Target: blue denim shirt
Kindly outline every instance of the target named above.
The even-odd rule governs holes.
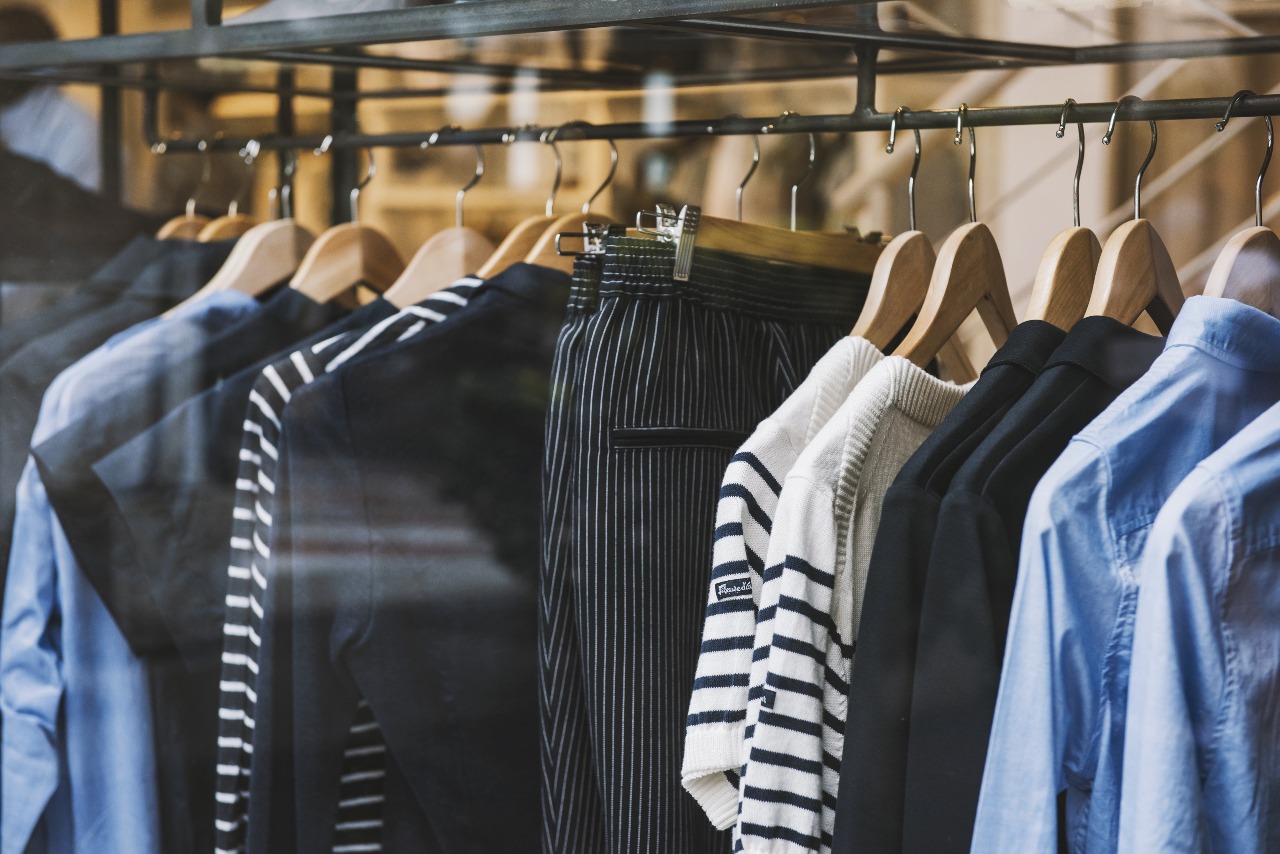
[[[133,654],[93,587],[84,578],[45,496],[37,468],[29,457],[18,487],[14,534],[0,626],[0,710],[4,715],[0,760],[0,848],[4,851],[158,852],[160,844],[149,692],[145,664]],[[153,319],[124,331],[60,374],[45,394],[32,442],[37,445],[104,399],[190,354],[208,337],[256,308],[257,303],[243,293],[225,292],[210,295],[166,319]]]
[[[1164,501],[1191,470],[1280,397],[1280,320],[1233,300],[1193,296],[1178,315],[1163,352],[1151,369],[1073,440],[1038,485],[1028,506],[999,695],[990,740],[972,846],[973,852],[1052,852],[1057,850],[1057,793],[1067,791],[1068,840],[1071,852],[1114,852],[1118,833],[1124,729],[1133,620],[1137,603],[1139,562],[1148,531]]]
[[[1141,562],[1142,585],[1137,610],[1122,791],[1119,852],[1225,852],[1251,854],[1280,851],[1280,569],[1280,405],[1272,407],[1201,464],[1182,482],[1157,517]]]

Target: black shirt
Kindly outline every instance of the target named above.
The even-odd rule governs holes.
[[[886,494],[871,558],[849,692],[849,706],[832,851],[897,851],[901,848],[903,804],[907,753],[907,728],[922,592],[940,504],[955,472],[1028,388],[1066,334],[1042,321],[1028,321],[1016,327],[982,372],[978,382],[904,465]]]
[[[1163,348],[1163,339],[1144,334],[1109,318],[1089,317],[1076,324],[1031,387],[956,474],[941,507],[924,590],[911,707],[902,849],[909,852],[968,852],[1000,676],[1026,507],[1037,483],[1075,435],[1150,367]]]
[[[229,253],[232,244],[224,242],[202,244],[182,241],[161,242],[161,255],[139,271],[114,264],[112,276],[129,277],[129,283],[109,305],[89,313],[22,347],[0,369],[0,490],[0,567],[7,568],[15,507],[15,490],[29,452],[29,445],[45,390],[60,372],[105,342],[111,336],[173,307],[200,288],[219,269]]]
[[[551,360],[566,308],[569,278],[558,272],[518,264],[484,286],[464,309],[413,339],[360,358],[298,390],[285,410],[271,551],[274,568],[266,594],[249,820],[249,852],[331,850],[344,746],[360,696],[366,698],[386,738],[388,753],[384,822],[387,851],[529,851],[539,836],[539,748],[536,641],[541,463]]]

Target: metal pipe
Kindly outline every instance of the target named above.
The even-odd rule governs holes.
[[[100,90],[99,137],[99,154],[101,165],[101,191],[105,196],[118,202],[123,199],[122,158],[122,94],[120,88],[115,86],[103,86]],[[118,35],[120,13],[118,0],[98,0],[99,33],[104,36]]]
[[[763,125],[775,122],[772,116],[712,120],[702,119],[681,120],[659,127],[643,122],[618,123],[583,126],[575,139],[603,140],[696,137],[756,134]],[[1155,100],[1132,104],[1117,121],[1164,121],[1190,119],[1219,119],[1232,98],[1213,98]],[[777,133],[798,133],[888,131],[894,113],[798,115],[776,126]],[[964,125],[972,127],[988,127],[1043,124],[1057,126],[1061,116],[1061,104],[969,109],[964,112]],[[552,128],[526,126],[517,128],[505,127],[455,131],[441,137],[437,145],[502,144],[513,141],[537,141]],[[422,132],[367,134],[338,130],[332,147],[396,147],[419,146]],[[958,110],[924,110],[907,112],[898,122],[899,129],[954,129],[959,116]],[[1235,116],[1280,115],[1280,94],[1244,97],[1232,110]],[[1075,122],[1106,123],[1112,118],[1114,102],[1080,103],[1071,110]],[[323,136],[258,137],[264,148],[313,148],[319,145]],[[248,139],[225,138],[209,143],[216,150],[240,150]],[[196,139],[164,140],[170,150],[195,150]]]

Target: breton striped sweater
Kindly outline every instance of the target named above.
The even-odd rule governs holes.
[[[885,357],[872,345],[861,338],[847,337],[836,343],[815,365],[807,377],[775,413],[761,423],[730,461],[719,495],[713,550],[713,565],[699,660],[687,720],[682,772],[683,786],[698,800],[717,829],[733,827],[738,811],[738,786],[735,777],[746,758],[744,750],[749,678],[764,560],[782,482],[800,454],[866,373]]]
[[[901,357],[889,357],[869,372],[800,456],[785,480],[768,549],[761,612],[774,611],[774,620],[757,623],[756,644],[768,644],[752,677],[747,721],[751,731],[747,762],[740,782],[741,805],[734,850],[759,853],[830,851],[846,716],[848,685],[865,581],[884,494],[906,460],[959,401],[968,388],[940,381]]]
[[[265,368],[250,395],[240,453],[229,564],[220,691],[216,820],[216,854],[244,851],[253,740],[263,596],[271,578],[270,531],[272,524],[281,412],[294,392],[321,374],[335,370],[355,356],[413,336],[464,306],[483,281],[465,277],[415,306],[411,306],[365,330],[347,333],[299,350]],[[384,737],[364,702],[347,739],[333,852],[380,852],[382,833],[381,811],[385,753]]]

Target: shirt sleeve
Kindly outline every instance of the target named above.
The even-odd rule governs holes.
[[[9,571],[4,592],[2,643],[0,647],[0,708],[3,712],[3,749],[0,755],[2,801],[0,807],[3,851],[25,851],[28,842],[58,784],[60,727],[58,718],[64,689],[62,661],[55,625],[59,619],[53,556],[52,516],[44,499],[44,489],[34,465],[29,459],[16,491],[17,508]]]
[[[1099,554],[1100,545],[1110,544],[1105,502],[1109,477],[1105,459],[1095,446],[1076,439],[1053,466],[1033,492],[1024,525],[1016,585],[998,697],[989,742],[971,848],[974,854],[1056,852],[1058,843],[1057,794],[1067,787],[1068,780],[1087,777],[1096,760],[1102,664],[1111,632],[1119,583],[1111,569],[1115,555]]]
[[[730,462],[719,496],[713,544],[713,563],[700,651],[687,720],[682,773],[683,786],[698,801],[718,830],[732,827],[737,816],[738,787],[725,772],[736,772],[741,765],[747,714],[749,679],[765,553],[772,523],[766,507],[773,509],[780,486],[746,445]]]
[[[1251,849],[1210,843],[1202,769],[1207,767],[1206,755],[1213,751],[1220,696],[1226,683],[1226,645],[1221,617],[1222,597],[1219,588],[1231,570],[1233,535],[1229,507],[1215,477],[1199,468],[1182,483],[1159,514],[1143,554],[1129,694],[1120,817],[1120,852],[1154,851],[1266,850],[1265,842]]]
[[[746,852],[816,851],[830,847],[830,828],[823,828],[825,775],[838,776],[839,756],[827,756],[824,750],[824,692],[831,689],[847,691],[847,673],[840,677],[846,684],[834,685],[827,674],[840,675],[846,657],[831,614],[836,570],[836,534],[831,493],[802,478],[790,478],[784,488],[769,548],[769,564],[780,568],[777,584],[777,603],[762,690],[743,785],[743,799],[739,829]]]

